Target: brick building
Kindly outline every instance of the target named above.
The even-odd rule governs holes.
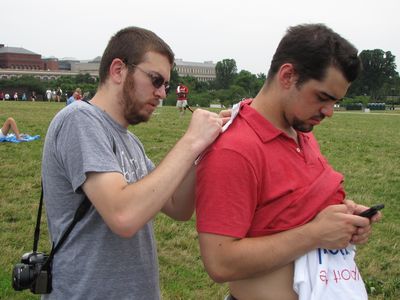
[[[37,54],[33,52],[20,47],[8,47],[3,45],[5,44],[0,44],[0,68],[4,69],[25,70],[58,70],[58,63],[56,59],[49,59],[43,60],[40,54]]]
[[[57,58],[51,57],[50,58],[46,58],[42,59],[42,60],[44,64],[44,70],[51,71],[55,71],[59,70],[59,63]]]
[[[20,47],[8,47],[0,43],[0,78],[10,78],[16,76],[20,76],[24,74],[38,77],[44,80],[50,80],[65,75],[70,75],[82,73],[88,73],[97,78],[101,58],[100,56],[88,61],[82,61],[70,58],[59,59],[52,57],[42,59],[41,55]],[[177,58],[175,61],[175,67],[180,77],[191,76],[196,78],[200,81],[207,81],[214,80],[216,76],[215,68],[216,64],[211,61],[199,62],[193,62],[185,61]]]

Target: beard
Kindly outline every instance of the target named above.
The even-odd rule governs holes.
[[[298,131],[307,133],[312,131],[315,125],[309,124],[296,118],[293,119],[292,126],[293,128]],[[324,119],[324,115],[317,115],[313,117],[311,118],[320,122]]]
[[[122,107],[125,120],[131,125],[135,125],[143,122],[147,122],[152,114],[145,114],[141,112],[144,105],[139,101],[135,95],[135,89],[136,91],[135,83],[133,77],[128,74],[123,85],[122,94]]]
[[[303,132],[307,133],[312,131],[314,126],[309,124],[304,123],[304,122],[297,119],[296,118],[293,122],[292,127],[297,131]]]

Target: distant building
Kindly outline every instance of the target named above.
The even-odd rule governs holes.
[[[44,70],[44,63],[42,59],[40,54],[37,54],[31,51],[18,47],[7,47],[3,45],[5,44],[0,44],[0,68],[22,70]]]
[[[71,63],[71,69],[69,69],[73,72],[82,73],[88,73],[92,75],[96,74],[97,75],[99,71],[100,66],[101,56],[99,56],[89,61],[82,61]]]
[[[66,71],[70,71],[71,69],[72,64],[76,63],[80,63],[78,62],[80,61],[75,58],[60,58],[59,61],[59,69],[62,70]]]
[[[202,63],[198,62],[192,62],[184,61],[181,59],[176,59],[175,62],[176,66],[175,67],[178,73],[178,75],[182,77],[189,76],[197,78],[200,81],[210,81],[216,78],[215,68],[216,64],[211,61],[206,61]]]
[[[59,70],[59,66],[58,59],[54,57],[49,57],[51,58],[44,58],[42,59],[44,64],[44,70],[51,71],[57,71]]]
[[[25,74],[34,76],[43,80],[51,80],[61,76],[83,74],[89,73],[93,78],[98,77],[101,58],[100,55],[92,60],[82,61],[72,58],[63,58],[59,59],[54,57],[44,58],[42,59],[41,55],[20,47],[8,47],[0,43],[0,79],[18,77]],[[180,77],[190,76],[196,78],[200,81],[210,81],[216,78],[215,68],[216,64],[211,61],[206,61],[202,63],[185,61],[181,59],[175,59],[175,67]]]

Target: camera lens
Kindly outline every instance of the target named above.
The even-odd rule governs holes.
[[[16,264],[13,270],[12,277],[12,285],[15,291],[20,291],[24,289],[30,288],[31,285],[34,278],[34,272],[32,268],[28,265],[24,264]]]

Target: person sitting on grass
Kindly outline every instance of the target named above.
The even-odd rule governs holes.
[[[21,138],[21,135],[16,123],[16,121],[11,117],[9,117],[4,123],[1,129],[0,130],[0,138],[5,138],[10,130],[10,129],[14,132],[17,139],[18,140],[22,139]]]

